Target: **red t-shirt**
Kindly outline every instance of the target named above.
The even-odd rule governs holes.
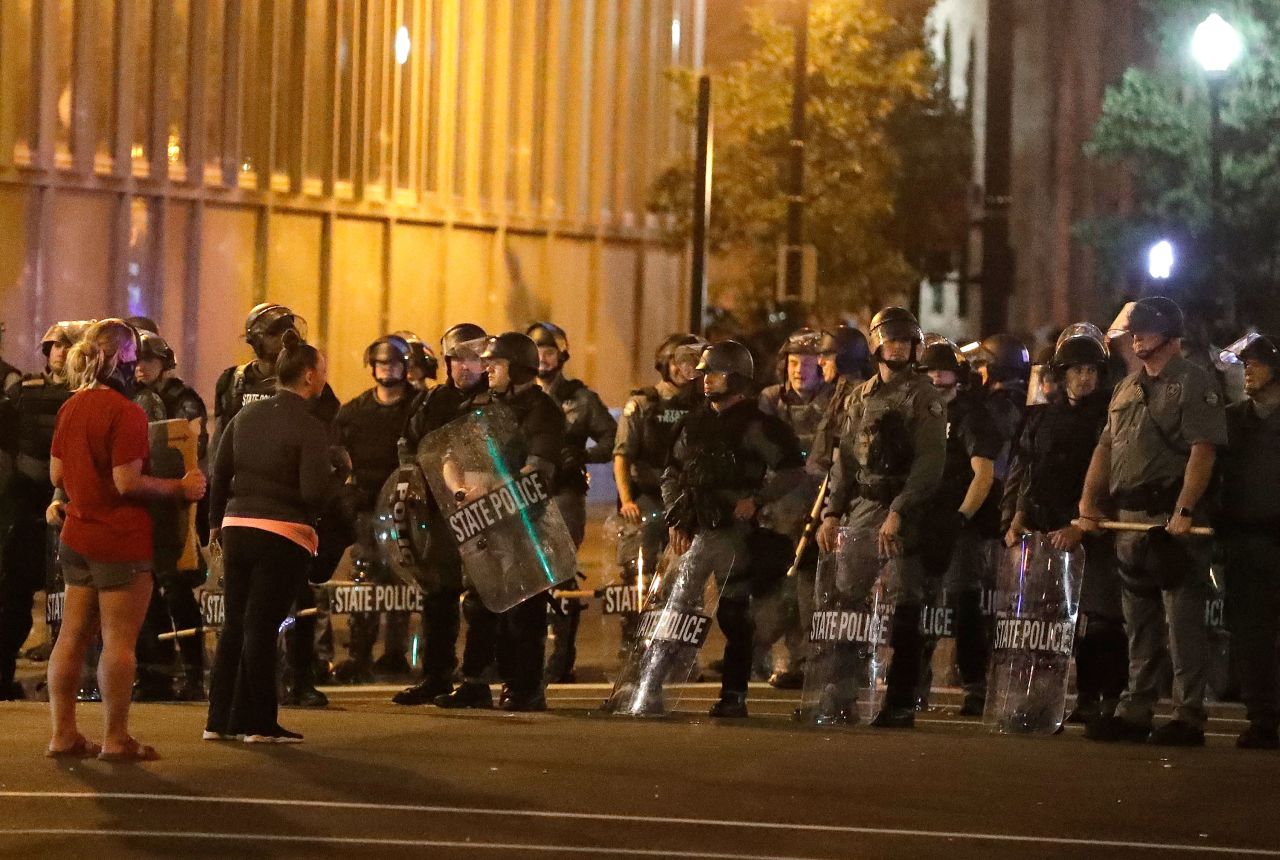
[[[89,560],[109,562],[145,561],[152,559],[152,521],[145,503],[124,498],[118,493],[111,474],[114,467],[149,458],[148,422],[144,410],[111,388],[90,388],[75,393],[59,410],[51,451],[52,456],[62,460],[64,487],[68,497],[62,541]]]

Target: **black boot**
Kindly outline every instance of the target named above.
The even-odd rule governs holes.
[[[437,697],[449,695],[453,690],[452,683],[448,679],[434,678],[425,678],[424,680],[395,694],[392,699],[393,703],[404,705],[413,705],[432,704]]]
[[[478,709],[493,709],[492,695],[488,685],[482,683],[466,681],[451,692],[437,696],[434,700],[434,704],[439,707],[449,709],[471,708]]]
[[[710,717],[739,719],[748,717],[745,693],[722,692],[719,701],[713,704],[709,711]]]

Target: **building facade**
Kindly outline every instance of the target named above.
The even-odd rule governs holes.
[[[565,327],[574,345],[572,369],[617,405],[646,369],[653,345],[685,318],[687,283],[682,257],[657,247],[645,204],[651,177],[690,141],[674,115],[667,68],[700,63],[704,0],[3,0],[0,11],[0,317],[7,327],[2,354],[18,367],[37,368],[39,336],[52,320],[138,314],[152,315],[178,352],[181,374],[208,395],[221,368],[250,356],[240,337],[246,311],[259,300],[285,302],[308,319],[312,340],[327,349],[334,386],[345,400],[369,384],[361,354],[385,330],[411,329],[432,343],[448,324],[470,319],[498,332],[546,317]]]

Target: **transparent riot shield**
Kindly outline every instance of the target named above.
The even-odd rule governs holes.
[[[654,579],[666,537],[666,526],[663,511],[648,497],[640,497],[642,515],[640,523],[629,522],[617,512],[607,517],[602,526],[604,574],[594,597],[600,626],[597,662],[603,669],[606,681],[615,682],[633,647],[645,596]]]
[[[442,512],[450,535],[458,546],[467,579],[487,608],[500,613],[576,576],[576,548],[543,475],[526,469],[527,447],[514,415],[500,404],[479,408],[422,438],[417,455],[418,463]]]
[[[608,712],[630,716],[660,716],[676,708],[682,691],[678,688],[665,695],[663,688],[687,683],[698,669],[698,655],[712,628],[717,596],[709,586],[719,565],[727,571],[731,568],[733,559],[718,556],[708,548],[703,535],[697,535],[685,554],[677,556],[669,549],[650,582],[636,628],[634,642],[612,691],[604,706]]]
[[[427,555],[430,539],[430,520],[431,508],[430,491],[422,473],[415,464],[401,467],[390,475],[379,493],[374,511],[373,535],[381,556],[393,573],[407,585],[416,587],[431,578]]]
[[[1061,728],[1065,713],[1069,671],[1074,641],[1085,558],[1083,549],[1065,551],[1053,549],[1044,533],[1025,534],[1020,543],[1006,551],[998,568],[995,601],[995,621],[984,723],[1002,733],[1031,734],[1054,734]]]
[[[820,556],[815,577],[814,610],[808,622],[809,650],[798,718],[814,725],[849,724],[873,719],[878,712],[891,651],[889,646],[893,607],[890,601],[894,561],[879,557],[876,529],[842,527],[837,532],[836,549]]]

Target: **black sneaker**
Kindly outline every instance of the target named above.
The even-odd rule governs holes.
[[[304,739],[302,735],[277,726],[273,731],[265,733],[244,735],[242,739],[244,743],[253,744],[301,744]]]
[[[783,671],[773,673],[768,680],[769,685],[780,690],[799,690],[803,688],[804,676],[802,672],[796,671]]]
[[[1151,744],[1165,746],[1198,747],[1204,746],[1205,740],[1203,729],[1180,720],[1175,719],[1152,731],[1148,739]]]
[[[1241,749],[1258,749],[1271,750],[1280,749],[1280,733],[1276,726],[1255,723],[1251,723],[1249,727],[1239,735],[1236,741],[1236,746]]]
[[[985,709],[985,697],[974,694],[965,694],[961,707],[958,712],[960,716],[982,716]]]
[[[1153,732],[1150,725],[1137,724],[1114,715],[1104,715],[1087,724],[1084,735],[1087,739],[1102,742],[1122,742],[1141,743],[1146,742]]]
[[[401,705],[415,705],[432,704],[437,697],[450,694],[453,690],[452,685],[448,680],[432,678],[434,679],[426,679],[395,694],[392,699],[393,703]]]
[[[709,716],[719,718],[739,719],[748,717],[745,694],[725,692],[721,694],[720,699],[709,709]]]
[[[871,723],[872,727],[879,728],[902,729],[913,729],[915,721],[915,712],[913,707],[896,707],[884,706]]]
[[[329,702],[326,695],[318,690],[313,686],[295,688],[288,693],[281,704],[310,708],[324,708],[328,706]]]
[[[501,709],[510,712],[545,712],[547,708],[547,703],[544,695],[540,692],[525,694],[508,693],[504,697],[501,703]]]
[[[1075,707],[1066,718],[1065,722],[1070,723],[1087,725],[1102,716],[1101,703],[1096,699],[1078,699]]]
[[[493,698],[488,685],[475,682],[464,682],[451,692],[438,696],[434,700],[434,704],[438,707],[449,709],[471,708],[480,709],[493,709]]]

